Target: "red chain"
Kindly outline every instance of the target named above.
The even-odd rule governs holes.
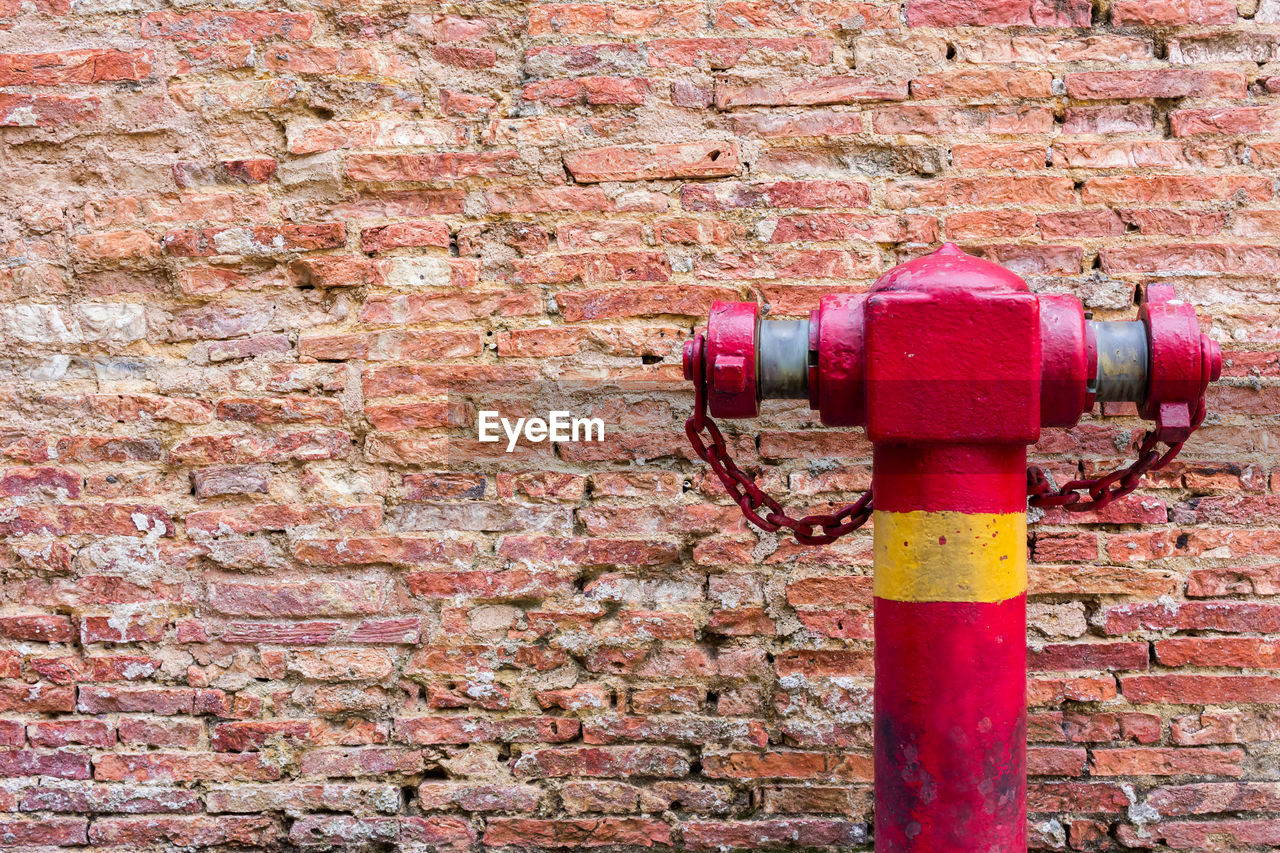
[[[1127,467],[1097,478],[1072,480],[1056,491],[1042,469],[1032,465],[1027,470],[1029,505],[1040,508],[1060,507],[1070,512],[1083,512],[1103,509],[1112,502],[1133,492],[1140,484],[1142,476],[1148,472],[1163,469],[1177,456],[1183,446],[1183,442],[1169,444],[1163,453],[1157,450],[1158,439],[1155,431],[1148,431],[1140,446],[1137,460]],[[1202,397],[1191,425],[1193,431],[1203,422],[1206,410]]]
[[[686,421],[686,433],[697,455],[710,466],[748,520],[761,529],[774,533],[784,527],[791,529],[796,540],[805,545],[828,544],[865,524],[873,512],[872,495],[870,489],[856,501],[833,513],[809,514],[797,519],[787,514],[778,502],[759,488],[750,475],[740,469],[730,457],[721,432],[711,419],[704,417],[702,425],[710,436],[710,444],[703,442],[695,415]],[[762,506],[766,511],[762,516],[758,511]]]
[[[685,432],[697,456],[710,466],[728,493],[751,523],[768,532],[789,528],[798,542],[809,545],[828,544],[862,526],[869,520],[874,510],[872,490],[868,490],[856,501],[832,513],[811,514],[798,518],[788,515],[780,503],[760,489],[751,476],[738,467],[730,456],[722,433],[706,412],[705,386],[702,374],[701,334],[695,340],[694,360],[695,412],[686,422]],[[1097,478],[1072,480],[1056,491],[1044,471],[1039,466],[1030,466],[1027,471],[1029,504],[1037,508],[1062,507],[1071,513],[1099,510],[1136,490],[1144,474],[1165,468],[1182,449],[1183,442],[1169,444],[1163,452],[1157,450],[1156,431],[1148,431],[1140,447],[1138,459],[1127,467]],[[1202,398],[1192,425],[1192,431],[1204,421],[1205,405]],[[703,441],[701,432],[708,432],[710,443]]]
[[[798,519],[788,515],[778,502],[759,488],[751,476],[739,468],[730,456],[721,431],[706,413],[705,385],[702,374],[701,334],[695,340],[694,366],[695,406],[694,415],[687,419],[685,427],[686,434],[698,457],[708,464],[749,521],[765,531],[774,532],[788,527],[797,541],[807,545],[828,544],[865,524],[873,513],[872,494],[870,489],[856,501],[833,513],[808,514]],[[705,428],[711,443],[704,442],[700,434]],[[765,510],[763,516],[759,511],[762,506]]]

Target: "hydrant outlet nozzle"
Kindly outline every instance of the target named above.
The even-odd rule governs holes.
[[[759,321],[757,359],[758,394],[761,399],[809,399],[810,320],[771,320],[763,319]]]
[[[810,370],[812,359],[809,320],[778,320],[760,319],[754,303],[716,303],[713,308],[714,325],[710,323],[702,346],[694,339],[685,342],[683,350],[683,373],[686,380],[704,382],[712,415],[727,417],[749,417],[756,415],[758,402],[764,399],[810,399]]]
[[[1149,369],[1149,344],[1146,327],[1141,321],[1090,321],[1097,357],[1097,370],[1093,381],[1097,402],[1127,402],[1140,403],[1145,399]]]

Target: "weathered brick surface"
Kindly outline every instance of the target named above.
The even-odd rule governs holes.
[[[287,4],[0,0],[0,398],[0,847],[136,849],[871,849],[871,550],[866,532],[821,550],[756,535],[685,447],[679,347],[715,299],[759,299],[776,316],[803,316],[826,291],[862,291],[883,271],[949,238],[1024,275],[1036,290],[1075,292],[1099,318],[1129,316],[1136,285],[1172,281],[1225,345],[1225,377],[1204,430],[1138,495],[1099,514],[1037,513],[1030,532],[1030,834],[1035,850],[1264,850],[1280,845],[1274,742],[1280,739],[1280,450],[1280,246],[1280,4],[1271,0],[647,0]],[[869,447],[861,436],[815,428],[796,406],[775,405],[731,443],[773,490],[815,507],[843,501],[868,483]],[[514,390],[517,416],[551,380],[577,383],[561,407],[606,418],[604,443],[524,446],[514,455],[475,440],[475,407]],[[1122,406],[1071,431],[1046,433],[1035,453],[1060,478],[1106,470],[1133,450],[1140,426]]]

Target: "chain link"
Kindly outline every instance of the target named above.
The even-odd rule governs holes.
[[[1178,454],[1183,446],[1183,442],[1172,443],[1162,452],[1157,449],[1157,434],[1155,430],[1147,432],[1140,446],[1137,460],[1127,467],[1097,478],[1072,480],[1056,491],[1042,468],[1030,465],[1027,472],[1029,505],[1038,508],[1061,507],[1068,512],[1084,512],[1103,509],[1115,500],[1128,495],[1138,488],[1144,474],[1165,468]],[[1206,413],[1205,402],[1202,396],[1191,426],[1192,432],[1202,424]]]
[[[711,467],[728,493],[751,523],[768,532],[775,532],[784,527],[790,529],[798,542],[808,545],[828,544],[865,524],[873,513],[872,494],[870,489],[856,501],[832,513],[811,514],[798,518],[788,515],[780,503],[760,489],[751,476],[738,467],[731,458],[720,430],[710,418],[702,417],[702,426],[709,435],[710,443],[704,442],[697,424],[698,419],[695,415],[687,420],[685,430],[696,454]]]
[[[703,379],[703,335],[695,336],[692,364],[695,393],[694,414],[686,421],[685,432],[697,456],[708,464],[749,521],[765,531],[776,532],[784,527],[790,529],[797,542],[808,545],[828,544],[864,525],[873,513],[872,494],[869,490],[853,503],[833,513],[812,514],[797,518],[788,515],[780,503],[760,489],[752,477],[733,463],[721,431],[707,414],[705,383]],[[703,441],[701,434],[705,430],[710,438],[710,443]]]

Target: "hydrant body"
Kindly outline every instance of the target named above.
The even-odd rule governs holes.
[[[1135,401],[1144,415],[1157,419],[1160,439],[1179,444],[1203,417],[1203,387],[1221,371],[1217,345],[1199,334],[1193,310],[1157,288],[1135,323],[1092,323],[1073,296],[1037,296],[1013,273],[948,246],[889,271],[867,294],[826,296],[808,321],[760,321],[754,303],[716,303],[705,338],[686,347],[686,372],[713,416],[753,417],[763,397],[806,397],[828,425],[864,426],[873,445],[875,680],[875,838],[877,851],[1004,853],[1026,849],[1026,570],[1027,447],[1038,439],[1042,426],[1071,426],[1100,399]],[[772,530],[789,523],[802,541],[827,541],[848,530],[836,516],[812,516],[796,521],[778,513],[776,502],[740,489],[741,471],[726,475],[723,461],[699,448],[750,518]],[[1112,482],[1088,483],[1093,498],[1111,499]],[[686,429],[698,449],[701,407]],[[1125,479],[1123,495],[1137,484],[1130,471]]]
[[[879,850],[1025,851],[1026,720],[1025,701],[1026,545],[1026,447],[1040,435],[1040,352],[1039,303],[1020,278],[949,248],[899,268],[879,281],[865,300],[866,431],[873,444],[874,540],[876,841]]]

